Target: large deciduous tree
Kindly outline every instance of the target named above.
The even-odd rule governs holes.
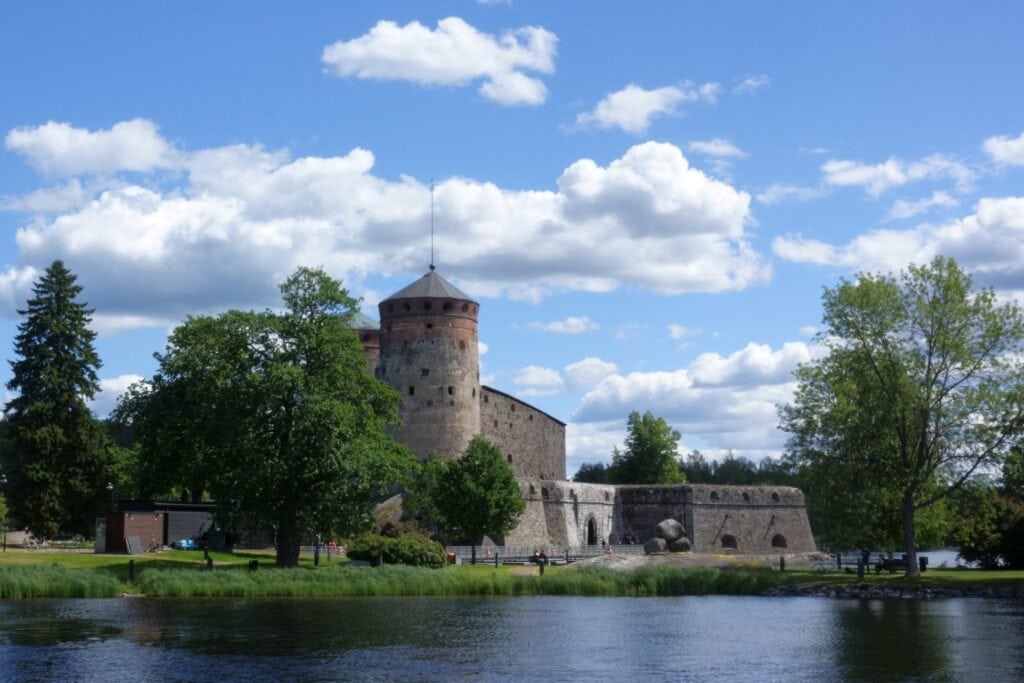
[[[822,492],[829,490],[847,506],[850,515],[887,515],[898,522],[908,560],[908,576],[917,576],[918,527],[921,515],[979,473],[1001,461],[1022,426],[1022,348],[1024,320],[1016,303],[998,304],[992,290],[973,291],[971,280],[951,259],[939,257],[926,266],[912,266],[898,276],[865,274],[826,291],[823,300],[825,329],[820,340],[829,352],[823,358],[801,367],[796,373],[799,385],[792,403],[780,409],[781,427],[791,433],[790,452],[825,480]]]
[[[663,418],[655,417],[648,410],[642,415],[637,411],[632,411],[627,420],[627,436],[622,451],[615,449],[608,472],[609,482],[616,484],[668,484],[685,482],[685,475],[680,471],[678,450],[679,432],[671,428]]]
[[[469,542],[472,546],[472,562],[476,561],[476,545],[485,536],[502,536],[515,527],[519,516],[525,508],[525,503],[513,472],[497,446],[481,436],[475,436],[459,459],[445,463],[435,475],[436,487],[433,497],[439,531],[447,538]]]
[[[110,442],[102,426],[96,422],[86,402],[99,390],[97,370],[101,365],[93,344],[95,333],[88,328],[93,310],[76,299],[82,290],[63,262],[55,260],[33,287],[33,296],[18,313],[24,317],[15,340],[16,360],[11,362],[13,375],[6,388],[18,393],[6,406],[11,440],[8,477],[11,508],[18,521],[37,535],[51,537],[62,531],[92,535],[95,513],[110,501],[106,488],[111,472]]]
[[[338,283],[319,270],[301,268],[281,286],[285,307],[283,313],[230,311],[217,317],[193,317],[172,333],[165,353],[158,355],[159,373],[125,397],[118,408],[118,419],[130,424],[139,441],[143,481],[153,491],[187,490],[194,499],[206,493],[219,503],[223,512],[277,529],[277,565],[296,567],[302,538],[314,534],[354,534],[372,527],[372,504],[403,479],[416,464],[411,452],[390,437],[385,428],[397,421],[398,394],[367,373],[361,345],[348,323],[357,304]]]

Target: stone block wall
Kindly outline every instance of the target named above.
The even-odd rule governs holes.
[[[565,424],[543,412],[516,398],[490,387],[480,386],[480,420],[479,433],[500,447],[517,477],[556,480],[565,478]]]
[[[600,544],[602,540],[611,544],[642,543],[654,536],[654,527],[664,519],[673,518],[683,524],[696,552],[768,554],[810,552],[816,550],[807,517],[802,493],[798,489],[787,487],[686,485],[664,486],[616,486],[530,479],[520,479],[520,485],[528,506],[518,526],[506,539],[508,545],[564,548]]]

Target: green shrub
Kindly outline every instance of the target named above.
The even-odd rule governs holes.
[[[357,538],[348,545],[347,555],[350,559],[368,561],[374,563],[383,560],[384,564],[398,564],[436,568],[444,567],[446,560],[446,553],[441,545],[418,534],[403,534],[395,538],[373,534],[367,534]]]

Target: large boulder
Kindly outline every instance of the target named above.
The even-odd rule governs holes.
[[[686,532],[682,524],[675,519],[671,518],[662,521],[656,527],[656,536],[670,543],[684,536]]]
[[[690,552],[692,548],[689,539],[684,536],[669,543],[667,547],[669,551],[674,553],[679,552]]]
[[[667,542],[661,538],[653,538],[644,543],[644,550],[645,554],[653,554],[666,552],[667,546]]]

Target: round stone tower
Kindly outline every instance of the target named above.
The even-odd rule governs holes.
[[[376,375],[402,394],[401,423],[396,438],[410,447],[417,456],[424,459],[432,449],[439,457],[456,458],[462,454],[472,437],[480,432],[480,398],[477,320],[479,305],[435,272],[432,265],[430,271],[418,280],[380,303],[380,351]]]

